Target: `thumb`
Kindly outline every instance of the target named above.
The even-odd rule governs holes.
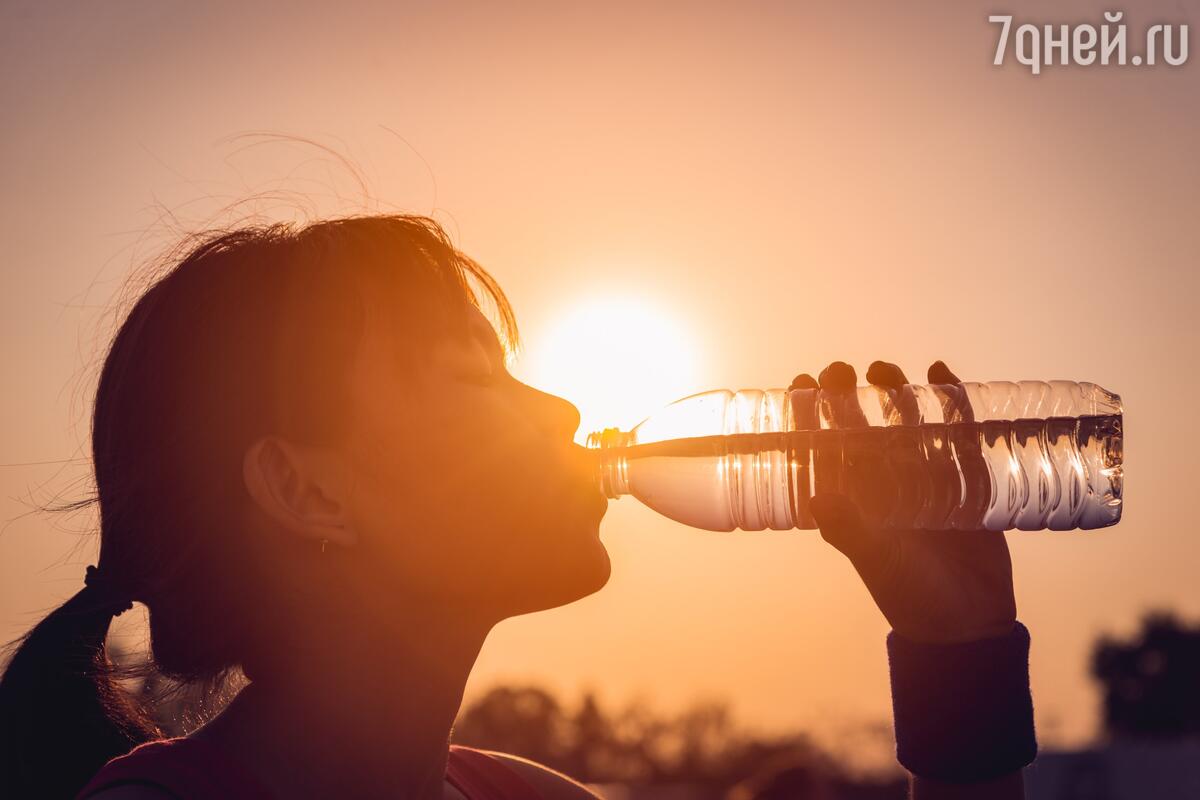
[[[889,560],[897,544],[895,538],[865,523],[861,513],[856,504],[844,495],[828,493],[811,497],[810,510],[817,523],[823,539],[845,555],[864,577],[880,572]]]

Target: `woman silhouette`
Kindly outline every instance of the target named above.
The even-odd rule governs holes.
[[[104,363],[95,402],[92,443],[101,525],[100,554],[82,589],[28,633],[0,683],[0,796],[145,800],[157,798],[592,798],[582,784],[517,757],[448,746],[449,735],[470,670],[491,627],[506,617],[562,605],[601,589],[611,569],[597,530],[605,509],[586,451],[571,442],[580,417],[570,403],[522,384],[505,371],[505,352],[517,333],[501,288],[429,219],[392,215],[241,229],[205,235],[142,295],[119,330]],[[1000,534],[939,540],[881,536],[844,498],[829,496],[814,503],[825,537],[850,556],[885,614],[910,648],[970,648],[1009,641],[1017,630],[1007,550]],[[164,740],[145,711],[116,688],[103,644],[112,619],[135,600],[149,608],[154,667],[170,679],[215,686],[241,671],[249,682],[221,713],[186,737]],[[938,779],[940,739],[925,732],[920,745],[934,754],[925,796],[1019,797],[1019,757],[944,776],[969,792],[961,795]],[[820,378],[829,389],[855,380],[852,368],[835,363]],[[882,384],[905,380],[895,366],[877,364],[867,377]],[[496,310],[498,332],[481,310]],[[974,716],[989,723],[986,701]]]

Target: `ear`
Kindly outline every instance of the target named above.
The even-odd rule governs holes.
[[[284,529],[304,538],[316,541],[327,541],[342,546],[352,546],[358,539],[349,523],[350,517],[346,503],[349,485],[348,473],[341,459],[326,448],[298,445],[276,436],[267,436],[256,440],[246,451],[243,462],[244,482],[251,497],[259,508]]]

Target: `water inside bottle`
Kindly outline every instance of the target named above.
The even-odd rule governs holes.
[[[689,525],[716,530],[816,528],[808,500],[817,493],[836,492],[851,496],[871,523],[889,528],[1023,530],[1097,528],[1113,524],[1120,519],[1122,482],[1122,420],[1120,414],[1065,417],[704,436],[614,447],[601,451],[603,484],[610,497],[630,493],[659,512]]]

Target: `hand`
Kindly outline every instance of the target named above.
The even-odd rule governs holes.
[[[857,505],[843,494],[814,495],[810,508],[824,539],[849,558],[884,615],[898,634],[912,641],[935,643],[963,642],[1006,635],[1012,630],[1016,615],[1010,556],[1003,533],[983,530],[885,530],[867,522]],[[806,374],[797,377],[791,388],[820,388],[826,392],[845,392],[845,402],[832,403],[835,427],[858,427],[866,424],[854,390],[858,382],[854,368],[842,362],[833,362],[820,374],[818,382]],[[867,372],[868,381],[880,387],[898,388],[908,382],[900,368],[893,364],[875,361]],[[930,384],[956,384],[961,381],[939,360],[927,370]]]

